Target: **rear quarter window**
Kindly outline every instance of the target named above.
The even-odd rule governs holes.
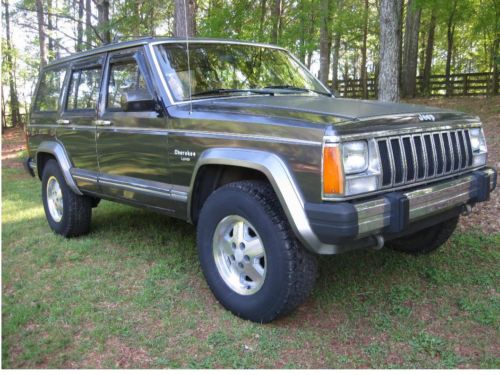
[[[66,71],[65,67],[60,69],[55,69],[47,70],[42,73],[34,105],[34,111],[47,112],[58,111],[59,107],[59,100],[65,77]]]

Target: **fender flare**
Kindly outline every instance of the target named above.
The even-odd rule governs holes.
[[[268,179],[277,195],[283,209],[294,232],[303,245],[309,250],[315,253],[331,253],[331,246],[321,242],[313,231],[311,227],[305,211],[305,201],[297,183],[284,160],[277,155],[271,152],[247,149],[235,148],[214,148],[205,151],[201,154],[195,166],[190,185],[187,207],[188,221],[191,221],[191,209],[192,195],[196,178],[201,167],[207,165],[216,165],[242,167],[256,170],[264,174]]]
[[[59,142],[53,141],[42,141],[38,147],[36,153],[36,157],[37,167],[39,164],[39,154],[44,153],[50,154],[55,157],[60,167],[64,177],[65,181],[70,188],[73,192],[79,195],[83,195],[72,176],[71,173],[72,164],[68,155],[65,149]],[[41,170],[37,169],[39,170],[38,174],[41,179]]]

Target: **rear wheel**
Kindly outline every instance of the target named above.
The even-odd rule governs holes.
[[[451,236],[456,228],[459,218],[458,216],[433,226],[411,234],[407,236],[401,237],[387,242],[386,246],[394,250],[416,255],[428,254],[436,250],[446,242]]]
[[[90,197],[78,195],[73,192],[66,183],[64,177],[56,160],[49,160],[44,167],[42,175],[42,199],[47,220],[52,230],[57,233],[65,237],[72,237],[82,235],[88,233],[90,228],[92,205],[93,203]]]
[[[238,316],[250,320],[263,323],[268,322],[290,312],[307,299],[314,285],[317,267],[315,256],[302,248],[292,231],[276,196],[268,184],[258,181],[240,181],[223,186],[209,196],[202,209],[199,217],[197,234],[199,257],[206,280],[212,291],[221,304]]]

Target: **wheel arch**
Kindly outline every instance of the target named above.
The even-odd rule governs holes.
[[[271,152],[265,151],[235,148],[215,148],[204,151],[200,156],[194,170],[189,189],[187,205],[188,222],[196,222],[196,213],[193,218],[193,209],[202,208],[194,205],[199,203],[200,196],[198,191],[200,180],[208,176],[218,178],[204,172],[214,167],[219,171],[225,168],[239,168],[249,172],[258,179],[266,179],[271,185],[279,200],[281,205],[294,232],[302,243],[311,251],[316,252],[323,245],[312,230],[305,212],[305,202],[298,185],[286,162],[279,156]]]
[[[72,164],[70,159],[63,146],[59,142],[53,141],[42,141],[38,147],[36,153],[37,174],[40,179],[42,178],[43,168],[46,162],[50,159],[55,159],[62,171],[65,181],[73,192],[79,195],[83,195],[72,176],[71,173]]]

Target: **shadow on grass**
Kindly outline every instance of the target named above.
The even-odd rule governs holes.
[[[321,310],[333,303],[342,304],[346,310],[359,310],[358,295],[366,301],[368,293],[378,297],[387,289],[401,282],[404,275],[415,272],[414,257],[398,253],[385,249],[379,251],[368,249],[361,249],[339,255],[331,256],[318,256],[319,272],[312,299],[309,299],[308,308],[312,302]],[[180,262],[195,261],[197,270],[201,272],[198,260],[196,245],[196,230],[195,226],[181,220],[167,217],[157,213],[106,202],[106,208],[97,208],[94,212],[91,237],[104,237],[109,241],[124,245],[129,238],[132,242],[140,244],[141,239],[152,241],[147,248],[157,248],[158,252],[150,254],[142,254],[151,261],[155,261],[155,257],[176,259]],[[295,313],[288,318],[282,319],[280,325],[297,325]],[[383,299],[379,300],[372,299],[373,306],[385,310],[387,302]],[[121,251],[136,253],[135,247],[125,248]]]

